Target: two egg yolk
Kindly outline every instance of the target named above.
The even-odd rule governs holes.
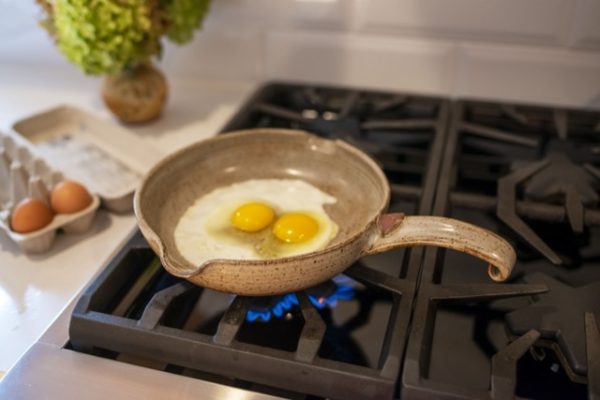
[[[272,229],[273,234],[280,240],[287,243],[299,243],[304,242],[312,238],[318,232],[319,226],[318,222],[313,218],[306,214],[297,212],[295,213],[287,213],[278,218]],[[275,214],[272,208],[262,203],[252,202],[243,205],[236,209],[231,216],[231,222],[235,228],[247,232],[257,232],[269,226],[275,218]]]

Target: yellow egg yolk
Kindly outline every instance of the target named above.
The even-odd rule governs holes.
[[[254,232],[262,230],[271,224],[275,216],[274,211],[268,206],[262,203],[254,202],[247,203],[237,208],[231,216],[231,221],[234,227],[245,232]]]
[[[300,213],[287,213],[280,217],[276,222],[273,228],[273,234],[280,240],[287,243],[297,243],[304,242],[312,238],[318,232],[319,226],[318,221],[306,214]]]

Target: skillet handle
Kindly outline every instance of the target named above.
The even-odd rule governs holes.
[[[383,214],[379,220],[379,231],[372,242],[370,247],[364,251],[363,255],[375,254],[395,248],[427,245],[447,248],[467,253],[488,262],[488,273],[492,280],[500,282],[508,279],[516,261],[516,254],[512,246],[504,239],[490,231],[462,221],[449,218],[433,216],[406,216],[401,213]]]

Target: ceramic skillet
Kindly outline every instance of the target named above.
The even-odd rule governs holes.
[[[454,219],[430,216],[409,216],[399,213],[387,214],[386,210],[390,199],[390,189],[384,173],[371,158],[356,148],[340,140],[328,140],[300,131],[277,129],[254,129],[229,133],[194,144],[171,155],[160,162],[146,175],[135,195],[134,208],[141,231],[169,273],[186,279],[197,285],[224,292],[250,296],[263,296],[293,292],[316,285],[342,272],[360,257],[400,247],[425,246],[439,246],[467,253],[486,261],[490,278],[495,281],[507,280],[516,259],[515,251],[506,241],[491,231]],[[269,178],[302,179],[336,198],[337,203],[325,205],[325,210],[339,227],[338,234],[326,248],[306,254],[285,258],[262,260],[215,259],[199,265],[192,264],[182,256],[175,245],[174,230],[183,213],[199,198],[216,188],[247,180]]]

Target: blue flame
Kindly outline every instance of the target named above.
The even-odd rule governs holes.
[[[282,300],[275,305],[272,310],[272,314],[277,317],[281,317],[285,311],[288,311],[293,308],[294,305],[298,305],[298,300],[295,294],[291,293],[284,296]]]
[[[309,293],[308,297],[311,303],[318,309],[322,309],[326,307],[333,308],[337,306],[339,300],[349,300],[353,298],[355,293],[352,285],[351,287],[351,279],[343,275],[332,278],[336,285],[336,289],[330,296],[317,297]],[[246,321],[251,322],[260,321],[265,322],[269,321],[272,317],[280,318],[288,311],[299,304],[299,302],[294,292],[286,295],[269,310],[262,311],[248,310],[246,316]]]
[[[271,310],[261,311],[248,310],[246,316],[246,320],[249,322],[253,322],[260,319],[264,322],[269,321],[273,315],[277,317],[281,317],[285,312],[291,310],[294,305],[298,305],[298,300],[295,294],[291,293],[284,296]]]
[[[331,295],[327,297],[320,297],[318,298],[312,295],[307,295],[312,304],[318,309],[322,309],[328,306],[328,307],[333,308],[337,306],[338,300],[351,300],[354,296],[354,291],[353,287],[349,286],[339,286],[338,284],[336,291]]]
[[[260,312],[249,310],[246,316],[246,320],[249,322],[253,322],[259,319],[261,319],[265,322],[267,322],[271,317],[271,313],[270,311]]]

